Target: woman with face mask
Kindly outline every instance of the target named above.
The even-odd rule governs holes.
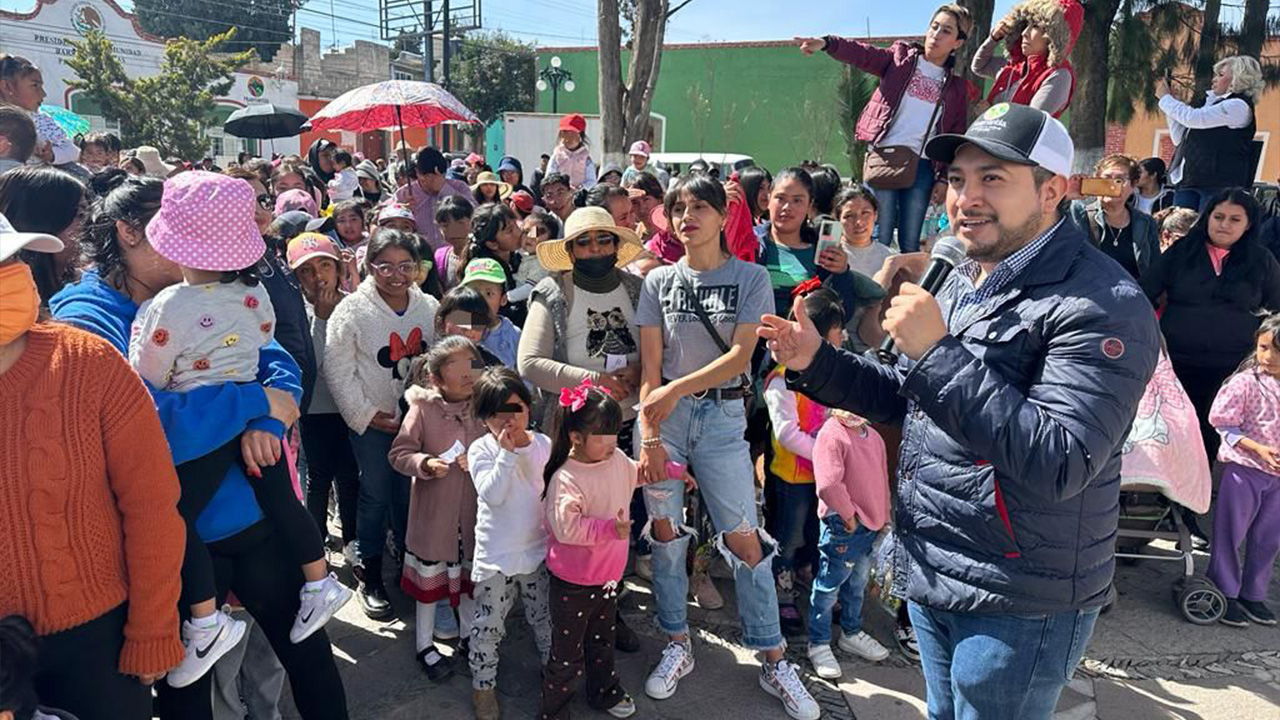
[[[140,720],[151,717],[151,684],[183,658],[177,609],[184,530],[176,509],[180,490],[162,427],[146,388],[121,354],[104,340],[63,323],[38,322],[40,299],[31,269],[21,258],[30,252],[57,254],[64,245],[51,234],[17,232],[0,214],[0,418],[0,472],[6,492],[0,500],[0,525],[7,530],[0,556],[7,577],[0,585],[0,616],[26,616],[41,639],[41,657],[33,679],[41,701],[87,718]]]

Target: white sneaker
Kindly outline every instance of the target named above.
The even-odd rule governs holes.
[[[184,657],[179,665],[167,674],[167,682],[171,687],[180,688],[194,683],[210,670],[219,659],[239,643],[247,631],[247,623],[235,619],[219,609],[214,615],[215,623],[212,627],[198,627],[189,620],[182,623],[181,636],[185,651]]]
[[[841,677],[842,670],[829,645],[811,645],[808,650],[808,656],[818,676],[825,679],[836,679]]]
[[[652,554],[637,556],[635,561],[633,570],[635,575],[649,582],[653,581],[653,567]]]
[[[718,610],[724,606],[724,600],[712,580],[706,572],[696,571],[692,576],[689,583],[690,591],[700,607],[710,610]]]
[[[694,668],[694,659],[689,641],[681,642],[672,640],[665,648],[660,662],[647,679],[645,686],[645,693],[653,699],[661,700],[669,698],[676,692],[679,680],[688,675]]]
[[[359,565],[359,561],[357,551],[357,541],[352,541],[345,544],[342,553],[347,568],[352,569]]]
[[[796,720],[818,720],[821,715],[821,708],[805,687],[799,676],[796,666],[788,661],[781,660],[776,663],[763,662],[759,681],[760,685],[765,691],[781,700],[788,715]]]
[[[874,662],[879,662],[889,657],[890,651],[864,631],[852,636],[842,636],[838,642],[839,648],[844,651]]]
[[[301,604],[289,636],[292,643],[296,644],[301,642],[323,626],[333,615],[339,609],[349,601],[353,595],[352,591],[338,582],[334,574],[330,573],[323,581],[324,585],[319,590],[309,591],[304,587],[300,593]]]

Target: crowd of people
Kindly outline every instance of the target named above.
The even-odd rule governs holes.
[[[11,577],[0,589],[0,717],[232,719],[273,715],[286,676],[303,719],[347,718],[350,710],[325,627],[352,598],[372,621],[394,619],[393,592],[411,598],[415,661],[430,683],[468,675],[477,719],[499,718],[498,667],[508,614],[519,600],[541,656],[541,719],[568,718],[574,695],[619,719],[638,711],[613,657],[640,647],[617,607],[627,573],[651,585],[665,646],[642,691],[667,702],[696,665],[687,604],[725,605],[708,567],[721,559],[731,573],[744,646],[760,654],[759,684],[796,720],[820,717],[803,675],[840,678],[839,652],[878,663],[897,651],[923,665],[931,717],[1049,718],[1111,592],[1123,448],[1158,362],[1170,362],[1201,426],[1178,443],[1201,443],[1221,470],[1208,576],[1228,598],[1224,624],[1276,624],[1265,597],[1280,543],[1280,314],[1280,220],[1249,193],[1254,108],[1262,83],[1256,59],[1222,59],[1205,106],[1192,108],[1159,87],[1177,149],[1172,162],[1108,154],[1087,177],[1072,173],[1073,144],[1058,119],[1075,91],[1068,57],[1083,20],[1077,0],[1025,0],[980,41],[971,69],[996,80],[986,100],[953,67],[974,29],[968,9],[948,3],[931,16],[923,41],[882,48],[835,36],[797,40],[881,79],[856,129],[870,149],[863,183],[846,183],[830,165],[725,171],[702,164],[675,178],[636,140],[622,165],[598,161],[582,115],[568,114],[529,180],[520,161],[402,147],[389,163],[316,140],[306,155],[187,163],[101,132],[71,139],[41,112],[40,69],[18,56],[0,58],[0,519],[11,535],[0,556]],[[916,284],[933,250],[951,252],[963,248],[952,277],[930,293]],[[876,638],[862,628],[873,594],[897,615],[894,638]],[[807,669],[788,660],[787,641],[807,646]],[[340,556],[357,580],[350,588],[329,567]],[[894,341],[896,364],[866,351]]]

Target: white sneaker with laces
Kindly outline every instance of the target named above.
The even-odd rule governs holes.
[[[330,573],[323,581],[324,585],[319,590],[309,591],[304,587],[300,593],[301,604],[289,636],[292,643],[296,644],[301,642],[323,626],[337,611],[350,600],[353,595],[352,591],[340,583],[334,574]]]
[[[645,686],[645,693],[653,699],[661,700],[669,698],[676,692],[679,680],[688,675],[694,668],[694,659],[689,641],[681,642],[672,640],[665,648],[660,662],[647,679]]]
[[[839,639],[838,644],[841,650],[858,656],[870,661],[877,662],[883,661],[890,655],[890,651],[864,631],[852,636],[843,636]]]
[[[765,691],[781,700],[788,715],[796,720],[818,720],[821,715],[821,708],[808,691],[801,680],[796,666],[788,661],[780,660],[776,663],[763,662],[759,683]]]
[[[179,665],[167,674],[167,682],[171,687],[180,688],[190,685],[207,673],[219,659],[238,644],[247,631],[247,623],[235,619],[219,609],[214,616],[214,624],[209,627],[198,627],[189,620],[182,623],[181,636],[185,651],[184,657]]]
[[[808,656],[818,676],[825,679],[836,679],[841,677],[842,670],[840,665],[829,645],[811,645],[808,650]]]
[[[607,713],[613,717],[622,719],[632,717],[636,712],[637,708],[633,699],[628,695],[624,695],[623,699],[612,707],[607,709]]]

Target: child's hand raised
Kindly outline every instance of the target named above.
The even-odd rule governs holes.
[[[625,540],[629,538],[630,530],[633,524],[631,520],[625,518],[624,512],[621,508],[617,514],[615,521],[615,531],[618,539]]]

